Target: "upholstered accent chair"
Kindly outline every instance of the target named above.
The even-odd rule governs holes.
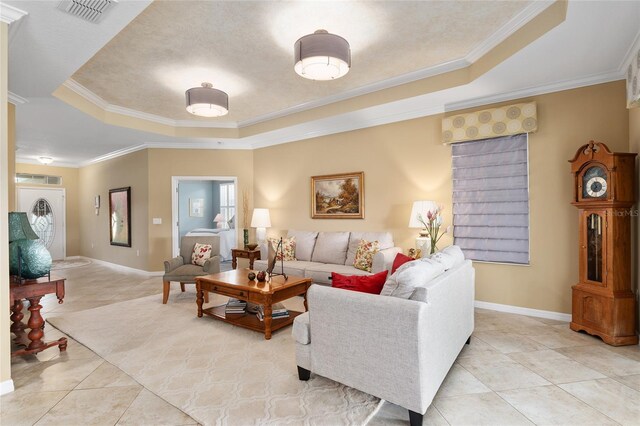
[[[181,238],[180,245],[180,255],[170,260],[164,262],[165,273],[163,277],[163,304],[167,303],[169,295],[171,282],[180,282],[181,292],[185,292],[185,284],[195,284],[196,277],[220,272],[220,238],[217,234],[210,236],[186,236]],[[204,262],[204,266],[196,265],[191,263],[191,258],[194,247],[196,243],[211,245],[212,249],[210,258]],[[205,303],[208,303],[208,292],[204,293]]]

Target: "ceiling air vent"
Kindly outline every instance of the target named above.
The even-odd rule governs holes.
[[[99,23],[104,16],[117,2],[116,0],[64,0],[59,3],[57,8],[63,11],[80,18],[95,23]]]

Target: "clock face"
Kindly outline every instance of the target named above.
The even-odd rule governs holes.
[[[583,176],[583,191],[582,198],[604,198],[607,194],[607,175],[603,168],[598,166],[595,166],[588,169]]]

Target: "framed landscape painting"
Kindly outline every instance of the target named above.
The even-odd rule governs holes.
[[[109,191],[110,234],[110,244],[118,246],[131,247],[131,187],[113,189]]]
[[[312,218],[325,219],[364,219],[364,172],[349,173],[318,176],[311,177],[311,214]]]

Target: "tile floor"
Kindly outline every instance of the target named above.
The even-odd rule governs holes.
[[[443,425],[500,424],[510,425],[527,424],[581,425],[640,424],[640,350],[638,346],[613,348],[590,336],[570,331],[567,323],[478,309],[476,313],[476,329],[470,345],[464,348],[439,391],[425,418],[425,424]],[[67,352],[61,355],[55,347],[33,356],[17,357],[12,360],[12,374],[16,391],[0,398],[0,425],[12,425],[185,425],[197,424],[193,419],[147,390],[123,372],[70,338]],[[60,305],[52,294],[42,299],[43,316],[86,309],[155,294],[161,297],[161,278],[118,270],[104,265],[92,264],[57,272],[67,277],[65,302]],[[369,425],[408,425],[408,411],[386,402]],[[187,292],[181,294],[177,284],[173,284],[171,298],[195,298],[193,286],[187,286]],[[49,325],[45,327],[47,341],[64,335]]]

